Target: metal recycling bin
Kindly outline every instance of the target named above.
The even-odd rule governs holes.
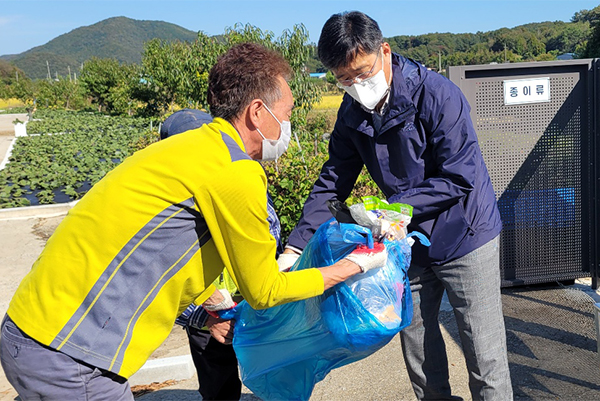
[[[597,289],[599,240],[598,235],[598,162],[597,98],[600,91],[597,75],[598,63],[594,58],[564,61],[536,62],[449,67],[449,78],[462,89],[471,107],[471,116],[496,194],[504,228],[500,238],[502,287],[569,280],[593,276],[593,287]]]

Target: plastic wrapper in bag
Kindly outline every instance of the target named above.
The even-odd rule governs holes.
[[[391,240],[406,238],[408,224],[411,222],[413,207],[409,205],[397,203],[390,204],[386,201],[373,196],[365,196],[361,198],[363,202],[350,206],[348,209],[352,217],[356,223],[369,228],[372,232],[376,240],[380,240],[384,237]],[[412,240],[408,242],[412,244]]]
[[[412,316],[412,300],[406,273],[410,263],[411,250],[407,239],[393,241],[385,240],[384,244],[388,252],[388,261],[385,267],[360,274],[328,290],[320,296],[259,311],[254,310],[244,301],[231,311],[228,317],[233,317],[236,321],[233,345],[238,359],[243,383],[259,397],[266,400],[308,400],[316,383],[320,381],[333,369],[361,359],[373,353],[389,342],[396,334],[410,323]],[[373,244],[370,230],[359,225],[339,223],[332,219],[320,227],[310,241],[292,270],[332,265],[355,249],[357,245]],[[429,244],[428,240],[420,234],[408,234],[418,236],[425,245]]]

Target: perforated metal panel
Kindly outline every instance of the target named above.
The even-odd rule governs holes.
[[[594,130],[592,117],[593,83],[592,60],[577,60],[573,62],[527,63],[455,67],[450,67],[450,78],[461,88],[472,108],[471,115],[496,194],[504,227],[501,236],[501,270],[503,286],[566,280],[589,276],[594,257],[594,223],[589,220],[594,215],[592,155]],[[550,78],[550,102],[504,105],[503,80]]]

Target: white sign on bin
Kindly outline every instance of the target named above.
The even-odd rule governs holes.
[[[504,89],[504,105],[514,105],[530,103],[549,102],[550,100],[550,77],[545,77],[543,78],[511,80],[507,80],[503,81]]]

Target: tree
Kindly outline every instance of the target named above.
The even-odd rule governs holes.
[[[7,87],[7,97],[12,97],[16,98],[22,102],[28,104],[33,102],[34,98],[34,85],[32,81],[24,77],[18,81]]]
[[[109,89],[107,100],[113,113],[118,114],[126,114],[130,116],[134,115],[134,109],[137,104],[135,97],[136,89],[140,84],[141,68],[138,64],[123,64],[121,69],[117,83]]]
[[[84,91],[82,85],[76,80],[69,78],[61,77],[61,78],[50,83],[54,86],[57,100],[57,106],[61,107],[67,110],[75,108],[75,109],[83,107],[84,101]]]
[[[44,107],[57,107],[59,97],[51,80],[44,79],[36,81],[35,86],[35,96],[37,103]]]
[[[146,43],[142,59],[144,81],[146,80],[149,88],[156,96],[155,102],[160,105],[159,108],[166,108],[172,110],[179,92],[182,88],[185,76],[191,74],[191,71],[183,71],[184,61],[187,51],[185,42],[174,42],[172,43],[158,39],[154,39]]]
[[[142,59],[143,70],[142,75],[146,82],[144,90],[140,93],[149,107],[147,111],[153,111],[160,114],[173,110],[175,105],[182,107],[207,108],[208,73],[218,56],[225,51],[224,44],[219,40],[210,37],[200,32],[195,42],[169,42],[156,39],[146,43]]]
[[[600,6],[598,6],[591,10],[584,10],[574,15],[573,19],[588,21],[591,29],[591,34],[587,42],[583,47],[583,51],[578,55],[584,58],[600,57]]]
[[[548,52],[556,50],[558,54],[565,53],[575,53],[577,46],[586,41],[591,34],[590,26],[588,22],[575,22],[573,23],[564,23],[564,28],[552,33],[548,39],[546,44],[546,48]]]
[[[319,101],[321,96],[321,91],[318,85],[311,81],[309,73],[306,68],[311,52],[307,44],[309,36],[306,28],[302,25],[295,25],[293,31],[285,30],[277,42],[278,49],[288,61],[294,72],[294,76],[290,83],[290,87],[294,96],[296,106],[292,115],[292,121],[296,126],[305,124],[307,115],[315,103]]]
[[[85,90],[79,82],[69,78],[60,77],[50,80],[36,80],[33,86],[33,96],[38,104],[47,107],[66,109],[77,109],[82,108],[85,104]]]
[[[600,16],[600,5],[590,10],[585,9],[575,13],[571,19],[571,22],[587,22],[592,25],[597,23]]]
[[[549,61],[556,60],[556,55],[552,53],[545,53],[541,54],[536,57],[536,61]]]
[[[327,69],[323,66],[322,62],[318,59],[317,50],[317,46],[313,44],[308,45],[308,46],[310,50],[310,55],[308,60],[307,61],[306,65],[307,69],[311,72],[327,72]]]
[[[210,37],[200,32],[195,42],[169,42],[153,40],[146,44],[142,60],[144,85],[137,93],[137,97],[148,105],[145,112],[163,114],[177,106],[184,107],[208,108],[207,100],[208,78],[209,71],[216,62],[218,57],[236,44],[246,42],[255,42],[280,52],[293,69],[294,75],[289,84],[295,99],[296,106],[293,116],[293,123],[302,125],[308,112],[321,96],[318,85],[311,81],[306,66],[312,53],[308,43],[308,34],[303,25],[297,25],[291,30],[284,31],[280,38],[276,38],[271,31],[263,31],[251,25],[238,25],[228,28],[222,37]]]
[[[123,74],[121,66],[117,60],[113,59],[102,59],[94,57],[84,63],[79,79],[84,87],[87,93],[93,98],[93,102],[98,105],[98,111],[106,110],[110,111],[112,107],[110,100],[110,90],[120,84],[122,80]]]
[[[29,102],[33,99],[32,94],[32,84],[30,79],[26,76],[24,72],[15,66],[3,60],[0,60],[0,98],[9,98],[14,97],[25,103]]]

